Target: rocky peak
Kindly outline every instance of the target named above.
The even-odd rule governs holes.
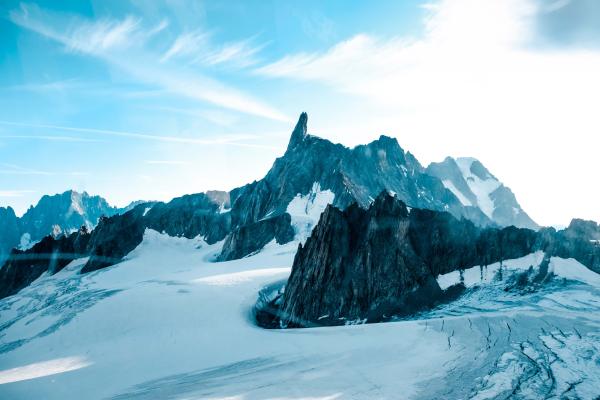
[[[292,133],[288,146],[288,150],[295,147],[302,142],[307,135],[307,126],[308,116],[306,112],[302,112],[296,125]]]
[[[572,220],[566,230],[569,235],[579,237],[583,239],[590,240],[600,240],[600,225],[595,222],[595,221],[579,219],[576,218]]]

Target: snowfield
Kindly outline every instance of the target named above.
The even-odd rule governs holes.
[[[223,243],[208,245],[200,239],[173,238],[147,229],[143,242],[119,265],[84,275],[77,274],[86,260],[76,260],[55,276],[45,275],[16,295],[0,300],[0,398],[5,399],[415,399],[575,398],[592,399],[600,394],[600,278],[573,260],[551,259],[549,268],[558,276],[537,291],[520,293],[506,292],[492,265],[485,275],[479,267],[464,272],[462,278],[469,288],[461,299],[409,320],[379,324],[304,329],[264,330],[253,324],[252,310],[261,288],[288,277],[298,241],[282,246],[271,243],[260,254],[239,260],[219,263],[212,262]],[[538,266],[544,254],[536,253],[522,259],[503,263],[504,275]],[[459,273],[439,277],[440,283],[449,285],[462,279]]]

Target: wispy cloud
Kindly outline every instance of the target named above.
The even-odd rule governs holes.
[[[149,109],[170,112],[191,117],[195,119],[200,118],[204,119],[218,125],[227,127],[232,125],[239,120],[238,115],[230,112],[217,109],[192,109],[177,107],[152,107]]]
[[[9,198],[22,197],[27,194],[35,193],[35,191],[33,190],[0,190],[0,197]]]
[[[197,31],[183,33],[176,38],[172,44],[159,60],[165,62],[175,58],[179,61],[183,60],[195,65],[213,66],[218,65],[222,65],[233,66],[237,68],[242,68],[254,65],[258,62],[256,56],[266,45],[265,43],[261,44],[255,44],[255,38],[249,38],[244,40],[226,43],[221,45],[214,44],[213,33],[196,30]]]
[[[184,161],[174,160],[146,160],[145,162],[146,164],[155,165],[189,165],[188,163]]]
[[[22,4],[20,8],[9,12],[9,19],[19,26],[37,33],[64,45],[66,49],[83,53],[100,59],[112,66],[122,70],[138,81],[157,86],[174,94],[210,103],[233,110],[270,119],[289,122],[289,118],[274,108],[247,94],[200,73],[183,70],[155,62],[165,56],[147,49],[148,39],[167,26],[164,22],[150,28],[144,27],[140,19],[131,16],[121,20],[111,20],[89,21],[74,16],[66,17],[43,10],[37,6]],[[249,56],[253,52],[242,47],[233,47],[213,56],[212,63],[218,63],[242,55]],[[186,42],[173,49],[167,59],[183,52]]]
[[[0,139],[10,139],[33,140],[58,141],[59,142],[103,142],[98,139],[85,138],[73,136],[51,135],[0,135]]]
[[[3,89],[14,90],[20,90],[36,92],[59,91],[78,89],[89,86],[77,79],[63,79],[65,80],[60,80],[44,82],[34,82],[20,85],[16,85],[5,87]]]
[[[45,175],[43,176],[53,175],[52,172],[33,169],[16,165],[7,163],[0,163],[0,174],[7,175]]]
[[[218,65],[235,62],[235,66],[240,68],[247,67],[254,65],[259,61],[256,58],[257,55],[267,44],[254,45],[252,44],[253,40],[251,39],[240,41],[226,44],[210,53],[205,56],[198,57],[195,61],[211,65]]]
[[[195,31],[193,32],[187,32],[179,35],[160,59],[161,63],[167,61],[174,57],[183,56],[196,55],[201,51],[205,50],[208,45],[209,37],[208,33],[201,31]]]
[[[12,126],[46,129],[84,133],[128,138],[164,142],[200,145],[227,145],[245,147],[273,148],[274,147],[257,144],[241,142],[244,140],[253,140],[258,138],[258,135],[242,134],[229,134],[203,139],[190,137],[172,136],[158,135],[115,130],[101,129],[43,124],[36,124],[5,121],[0,120],[0,124]]]
[[[118,48],[123,49],[129,47],[134,39],[139,39],[144,34],[141,30],[141,23],[140,19],[129,16],[120,21],[108,20],[101,20],[93,22],[83,22],[77,25],[70,34],[70,39],[66,43],[71,50],[89,53],[102,52]]]

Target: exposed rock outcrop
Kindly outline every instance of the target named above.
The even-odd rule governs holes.
[[[407,207],[405,203],[383,192],[366,211],[355,204],[342,211],[333,206],[327,208],[304,246],[300,245],[277,314],[284,326],[336,325],[356,320],[372,322],[382,321],[394,315],[401,315],[432,304],[448,295],[439,288],[435,279],[439,274],[521,257],[538,250],[543,250],[562,257],[573,257],[589,266],[588,256],[578,246],[583,242],[580,223],[558,235],[554,232],[541,232],[512,226],[505,228],[479,228],[466,219],[459,220],[448,213]],[[568,238],[569,234],[578,229],[573,238]],[[600,256],[600,251],[596,251],[594,257]],[[596,231],[588,227],[585,232]]]
[[[274,239],[279,244],[289,243],[294,237],[294,231],[290,223],[291,219],[289,213],[285,213],[275,217],[264,219],[255,223],[249,224],[235,229],[232,233],[228,235],[218,259],[220,261],[224,261],[238,259],[261,250],[269,242]]]
[[[14,249],[4,266],[0,270],[0,298],[6,297],[16,293],[22,288],[28,285],[44,273],[54,274],[60,271],[73,260],[81,257],[87,253],[87,246],[91,235],[84,225],[78,232],[68,236],[61,236],[57,238],[48,235],[31,248],[25,251]]]

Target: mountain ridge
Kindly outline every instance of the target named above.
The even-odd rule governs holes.
[[[11,207],[0,207],[0,248],[0,260],[7,255],[11,249],[17,247],[23,250],[31,246],[49,234],[55,236],[76,231],[84,225],[89,231],[96,226],[101,216],[110,216],[127,211],[138,202],[133,202],[129,205],[121,208],[112,206],[102,197],[98,195],[90,195],[86,191],[80,192],[71,189],[61,193],[42,196],[35,205],[31,205],[22,216],[18,217]]]
[[[273,239],[279,244],[305,239],[329,202],[342,210],[354,203],[366,209],[383,190],[392,193],[411,207],[450,212],[455,218],[471,220],[478,226],[495,226],[494,222],[478,207],[463,204],[457,196],[445,186],[442,180],[430,174],[410,152],[404,150],[395,138],[383,135],[369,143],[349,148],[308,133],[308,115],[302,112],[291,134],[289,143],[283,155],[275,159],[272,166],[263,178],[227,192],[217,191],[186,195],[167,202],[143,203],[126,212],[98,219],[98,226],[92,230],[81,255],[90,257],[81,272],[90,272],[117,263],[142,241],[145,228],[175,236],[193,237],[200,236],[209,244],[224,240],[224,246],[215,261],[225,261],[244,257],[259,251]],[[80,215],[77,195],[68,208],[72,215]],[[16,268],[20,264],[15,261],[2,268]],[[5,293],[14,292],[19,287],[10,287]],[[37,252],[35,245],[27,254]],[[78,231],[71,235],[84,235]],[[318,203],[308,204],[318,198]]]

